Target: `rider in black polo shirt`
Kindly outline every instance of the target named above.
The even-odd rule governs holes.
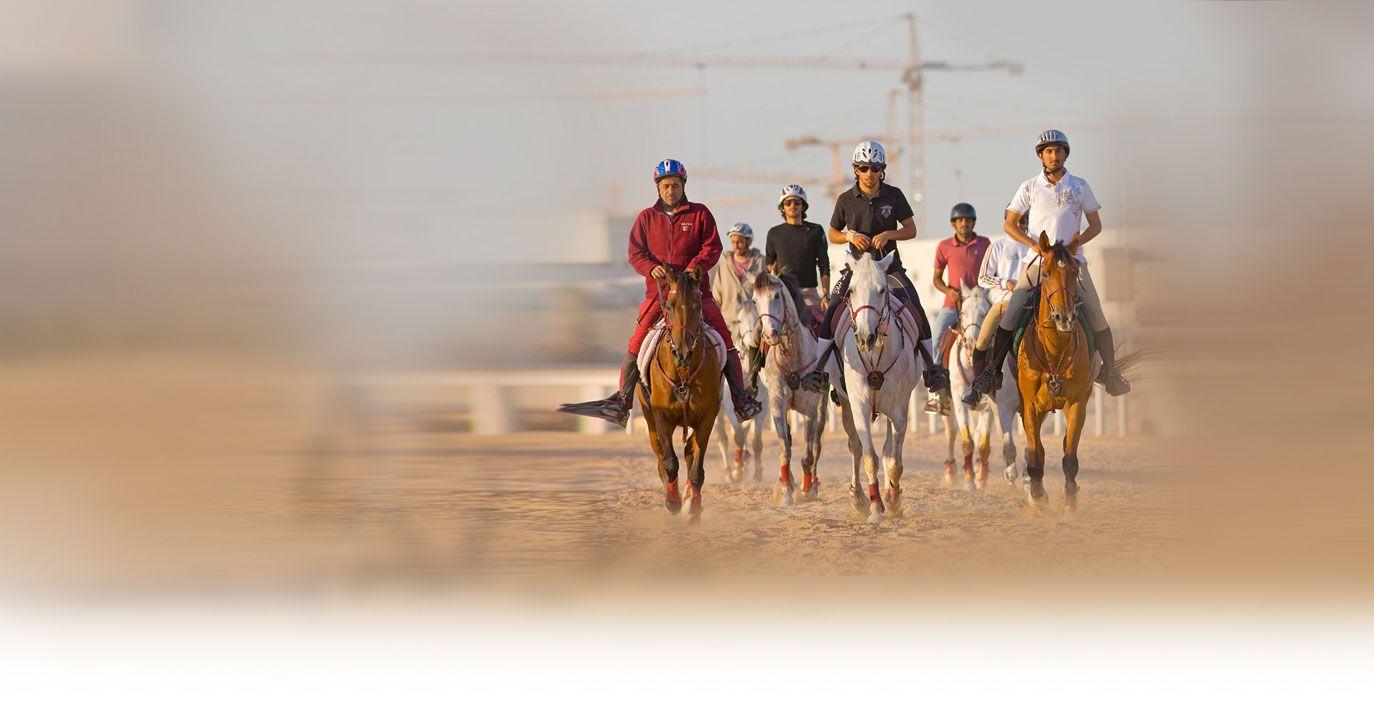
[[[803,321],[819,335],[824,336],[819,328],[819,317],[823,312],[823,302],[815,287],[819,284],[822,289],[829,287],[830,274],[827,236],[822,226],[805,220],[808,206],[805,191],[801,186],[793,184],[783,187],[778,206],[785,222],[770,229],[767,235],[765,250],[765,260],[771,272],[780,277],[791,294]]]
[[[828,234],[831,244],[848,244],[853,254],[868,252],[879,258],[891,249],[892,260],[887,273],[900,281],[920,327],[920,340],[916,347],[923,364],[925,385],[930,392],[946,391],[949,386],[948,372],[934,363],[930,345],[931,334],[928,320],[915,288],[906,274],[895,241],[913,239],[916,235],[913,210],[901,190],[884,182],[886,163],[885,149],[877,142],[865,141],[856,147],[852,159],[857,184],[839,195],[836,201]],[[846,266],[829,300],[825,325],[829,328],[836,308],[847,293],[850,274]],[[823,367],[824,357],[817,367]]]

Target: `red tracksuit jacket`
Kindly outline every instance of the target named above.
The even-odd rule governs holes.
[[[640,212],[629,234],[628,259],[631,266],[646,279],[645,300],[640,308],[636,329],[627,350],[637,354],[647,332],[662,315],[657,300],[657,283],[651,276],[652,269],[660,265],[666,265],[678,272],[694,267],[700,267],[703,273],[703,318],[723,337],[728,351],[734,349],[728,328],[710,291],[707,273],[717,262],[722,252],[722,245],[714,217],[704,205],[684,200],[677,212],[671,215],[665,212],[661,200]]]

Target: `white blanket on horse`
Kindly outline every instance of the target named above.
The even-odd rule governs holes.
[[[646,336],[637,359],[640,376],[647,383],[650,378],[649,371],[649,366],[656,353],[657,346],[665,336],[666,330],[666,322],[661,320],[652,327]],[[719,333],[709,326],[705,326],[704,331],[703,342],[711,346],[714,351],[717,362],[716,370],[718,374],[724,368],[726,360],[726,350],[725,344]]]

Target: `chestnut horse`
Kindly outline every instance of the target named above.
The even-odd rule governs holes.
[[[673,431],[683,427],[684,448],[689,486],[687,500],[689,521],[698,522],[702,507],[701,491],[704,481],[704,463],[710,436],[722,398],[722,369],[702,317],[702,293],[703,275],[698,267],[680,274],[669,270],[659,289],[660,301],[666,324],[666,331],[654,350],[637,393],[649,433],[651,445],[658,459],[658,469],[665,488],[665,507],[676,514],[684,504],[678,484],[679,463],[672,442]]]
[[[1018,355],[1019,367],[1017,381],[1022,401],[1022,416],[1027,439],[1025,492],[1032,509],[1044,506],[1047,501],[1043,485],[1045,451],[1041,437],[1042,422],[1052,410],[1062,410],[1065,416],[1064,454],[1062,464],[1065,477],[1065,511],[1072,514],[1076,505],[1078,462],[1077,451],[1093,386],[1090,351],[1086,334],[1078,320],[1077,307],[1080,269],[1071,252],[1062,244],[1052,244],[1043,231],[1036,244],[1041,257],[1039,306],[1034,319],[1024,334]]]

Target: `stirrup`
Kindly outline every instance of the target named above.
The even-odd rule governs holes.
[[[947,391],[950,383],[948,371],[941,367],[936,366],[925,369],[924,376],[924,380],[928,391],[932,392]]]
[[[762,404],[755,398],[751,396],[745,396],[739,402],[735,404],[735,413],[738,421],[742,422],[750,420],[759,414],[762,410]]]
[[[990,394],[1000,388],[1000,379],[1001,373],[999,369],[993,367],[990,365],[974,379],[962,400],[965,405],[976,406],[983,394]]]
[[[1104,388],[1108,394],[1115,397],[1123,395],[1131,391],[1131,387],[1128,381],[1118,374],[1114,373],[1105,376],[1104,383]]]

